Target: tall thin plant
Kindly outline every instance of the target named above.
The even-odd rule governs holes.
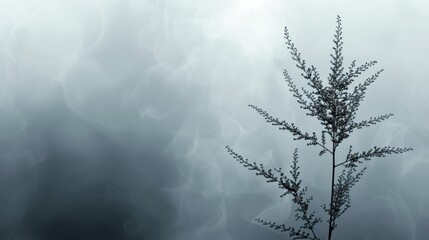
[[[412,148],[387,146],[381,147],[376,146],[368,150],[355,152],[350,144],[346,156],[338,156],[339,147],[354,131],[377,124],[393,116],[394,115],[390,113],[370,118],[366,120],[356,121],[356,114],[369,86],[379,77],[383,69],[377,71],[361,83],[354,84],[356,78],[375,65],[377,61],[370,61],[358,66],[354,60],[346,70],[343,61],[343,54],[342,27],[341,18],[337,15],[337,24],[333,40],[334,44],[330,62],[330,72],[325,83],[321,79],[317,70],[313,65],[309,66],[298,51],[291,39],[287,27],[284,32],[287,48],[309,87],[297,87],[285,69],[284,76],[290,91],[296,99],[301,108],[305,110],[307,115],[317,118],[324,129],[319,134],[306,132],[301,130],[295,124],[280,120],[258,106],[249,105],[269,123],[289,132],[294,136],[294,140],[302,140],[307,141],[307,145],[315,146],[320,149],[319,156],[329,153],[331,161],[330,202],[321,206],[327,214],[327,239],[331,240],[333,232],[338,226],[338,220],[351,206],[350,190],[360,180],[367,168],[362,166],[364,162],[376,157],[385,157],[391,154],[400,154],[412,150]],[[284,191],[281,197],[290,196],[292,201],[296,206],[295,211],[295,220],[300,223],[300,227],[296,228],[263,219],[255,219],[260,223],[276,230],[287,232],[292,239],[302,239],[321,240],[316,230],[316,225],[323,222],[316,212],[309,207],[314,197],[306,193],[308,188],[303,186],[298,165],[298,149],[294,150],[290,174],[285,174],[281,168],[268,169],[262,164],[252,162],[240,155],[229,146],[226,146],[228,153],[243,166],[263,177],[269,182],[276,183],[280,189]]]

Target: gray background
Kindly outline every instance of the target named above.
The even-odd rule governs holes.
[[[303,182],[316,199],[313,206],[321,214],[319,206],[329,200],[329,159],[317,157],[318,149],[292,140],[292,136],[269,125],[247,105],[255,104],[275,115],[310,131],[320,130],[319,124],[300,110],[284,82],[282,72],[286,67],[298,84],[302,80],[284,45],[283,29],[287,24],[293,39],[305,59],[319,68],[321,76],[327,76],[337,13],[343,18],[345,62],[378,60],[380,64],[368,73],[384,67],[385,72],[371,87],[357,117],[362,119],[390,112],[396,115],[382,124],[356,132],[342,147],[353,144],[356,150],[364,150],[376,145],[409,146],[415,148],[413,152],[366,162],[369,171],[352,191],[352,207],[340,220],[334,239],[426,239],[429,233],[428,149],[429,73],[427,57],[429,53],[429,3],[425,0],[294,1],[278,0],[76,0],[62,1],[1,0],[0,9],[0,239],[14,240],[175,239],[180,240],[285,239],[285,234],[275,232],[251,221],[258,217],[293,224],[290,201],[279,197],[281,191],[236,163],[226,152],[224,146],[229,144],[249,159],[275,167],[289,167],[293,148],[299,148]],[[325,223],[318,231],[325,236]]]

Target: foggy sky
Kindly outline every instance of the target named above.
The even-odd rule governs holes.
[[[284,43],[283,30],[286,25],[304,59],[318,68],[322,77],[327,77],[337,14],[342,16],[345,64],[377,60],[378,64],[367,74],[383,68],[384,72],[370,88],[357,116],[358,121],[390,112],[395,116],[380,124],[357,132],[341,147],[353,145],[355,150],[366,150],[374,146],[413,147],[414,151],[405,154],[378,158],[366,163],[368,169],[362,180],[352,190],[352,207],[341,217],[334,239],[365,240],[385,239],[394,240],[423,240],[429,235],[428,144],[429,92],[427,58],[429,51],[429,5],[425,0],[317,0],[306,1],[284,0],[41,0],[0,0],[0,191],[0,239],[15,240],[138,240],[219,240],[288,239],[287,234],[275,232],[252,221],[259,217],[294,226],[293,207],[289,199],[279,197],[282,193],[278,188],[241,166],[228,155],[224,147],[228,145],[247,158],[270,167],[289,167],[294,149],[298,147],[303,182],[315,198],[313,209],[326,218],[320,206],[329,200],[330,163],[328,158],[319,158],[317,148],[295,141],[289,133],[278,131],[246,105],[255,104],[276,116],[311,132],[321,127],[300,109],[287,87],[282,72],[286,68],[296,83],[303,83]],[[326,221],[317,230],[326,239]],[[362,75],[361,82],[370,75]]]

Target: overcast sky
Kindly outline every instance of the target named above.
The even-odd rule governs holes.
[[[352,191],[352,207],[339,221],[333,239],[368,240],[423,240],[429,235],[429,191],[427,186],[429,167],[429,128],[427,124],[429,96],[429,1],[420,0],[163,0],[0,0],[0,239],[15,240],[142,240],[226,240],[287,239],[287,234],[275,232],[252,221],[259,217],[293,226],[293,209],[289,198],[280,198],[281,190],[238,164],[227,153],[224,147],[228,145],[247,158],[270,167],[289,167],[293,149],[298,148],[303,182],[315,198],[313,208],[326,220],[323,210],[319,206],[329,201],[330,163],[327,157],[318,158],[318,148],[293,140],[291,135],[270,125],[247,105],[256,104],[276,116],[309,131],[321,130],[319,124],[301,110],[288,90],[282,73],[285,68],[298,84],[303,81],[284,44],[283,31],[286,25],[293,40],[307,62],[316,66],[322,77],[327,77],[337,14],[342,17],[345,63],[377,60],[378,64],[368,74],[382,68],[384,72],[370,88],[357,116],[360,120],[391,112],[394,116],[381,124],[356,132],[343,146],[342,155],[351,143],[356,150],[366,150],[374,146],[414,147],[414,152],[375,159],[364,164],[369,168],[363,178]],[[326,221],[317,230],[326,239]]]

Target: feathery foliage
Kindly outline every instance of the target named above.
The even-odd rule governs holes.
[[[350,193],[353,186],[361,179],[367,168],[362,166],[364,162],[376,157],[385,157],[392,154],[400,154],[412,150],[412,148],[400,147],[374,147],[366,151],[353,152],[351,145],[344,160],[338,163],[337,149],[341,143],[351,135],[353,131],[374,125],[394,116],[390,113],[360,121],[356,121],[356,114],[369,86],[379,77],[383,70],[379,70],[362,82],[352,86],[356,79],[363,73],[375,65],[377,61],[370,61],[358,66],[354,60],[346,70],[343,61],[343,54],[342,27],[341,18],[337,15],[337,24],[334,36],[334,44],[330,62],[331,66],[326,85],[323,83],[317,70],[313,65],[308,65],[306,61],[302,59],[300,53],[291,39],[287,27],[284,32],[287,48],[309,87],[298,88],[285,69],[284,74],[285,79],[290,91],[296,99],[301,108],[305,110],[307,115],[316,118],[323,127],[320,135],[303,131],[293,123],[280,120],[258,106],[248,105],[253,109],[269,123],[281,130],[286,130],[294,136],[293,140],[305,140],[309,146],[318,146],[320,150],[319,155],[330,154],[332,158],[331,187],[331,198],[329,204],[324,204],[321,208],[327,213],[328,233],[328,240],[331,240],[333,231],[338,227],[337,220],[351,207],[351,200]],[[264,177],[266,181],[276,183],[283,192],[282,197],[290,195],[292,202],[296,205],[295,212],[295,220],[302,224],[299,228],[288,227],[284,224],[278,224],[269,220],[255,219],[260,223],[273,229],[288,233],[292,239],[302,239],[321,240],[316,233],[316,225],[322,222],[322,218],[316,216],[316,212],[309,207],[314,197],[306,195],[308,188],[302,185],[298,163],[298,149],[294,151],[291,169],[288,175],[284,173],[281,168],[267,169],[264,165],[249,161],[233,150],[230,146],[226,146],[228,153],[239,163],[250,170],[255,171],[257,175]],[[336,176],[336,171],[340,171],[340,175]],[[331,142],[329,147],[327,141]]]

